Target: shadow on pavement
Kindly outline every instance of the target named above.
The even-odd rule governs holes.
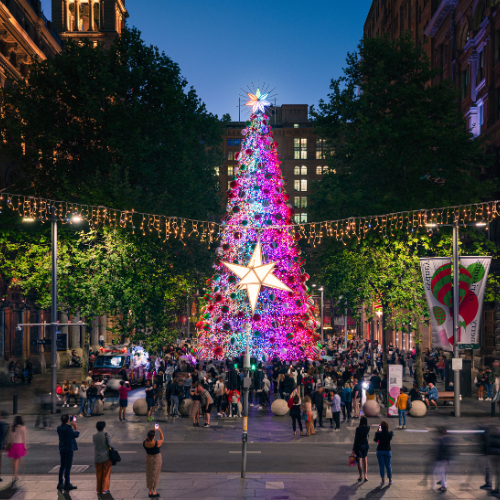
[[[18,489],[14,487],[11,483],[10,485],[0,491],[0,499],[4,500],[11,499],[18,491]]]

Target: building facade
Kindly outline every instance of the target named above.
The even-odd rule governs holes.
[[[454,83],[458,93],[457,106],[475,137],[487,136],[496,157],[494,168],[498,174],[500,153],[500,3],[489,0],[373,0],[364,25],[364,36],[388,35],[394,39],[410,29],[414,42],[423,48],[430,59],[432,66],[443,71],[428,84],[435,85],[447,79]],[[482,327],[481,356],[488,358],[492,356],[500,358],[500,303],[485,303]],[[500,246],[500,228],[497,222],[490,224],[489,234],[491,240]],[[497,260],[490,271],[500,275],[500,264]],[[393,341],[398,342],[394,332]]]
[[[308,208],[310,196],[314,187],[314,182],[321,181],[323,175],[327,170],[325,156],[324,141],[313,133],[313,124],[309,121],[308,104],[284,105],[275,108],[270,121],[273,128],[274,140],[277,144],[277,149],[282,161],[280,166],[286,182],[285,189],[295,210],[295,223],[308,222]],[[225,162],[218,169],[221,191],[225,195],[233,178],[234,167],[238,165],[235,155],[240,151],[242,138],[241,130],[245,128],[245,122],[230,122],[227,128],[225,136],[223,137]],[[223,202],[224,208],[228,198],[223,198]]]
[[[123,30],[128,13],[125,7],[125,0],[52,0],[52,17],[53,27],[64,41],[73,40],[89,39],[102,44],[107,48],[111,46],[115,38]]]

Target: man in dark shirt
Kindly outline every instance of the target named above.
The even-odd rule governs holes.
[[[381,379],[378,373],[379,372],[375,370],[372,375],[370,379],[370,383],[371,383],[374,390],[376,401],[379,402],[379,396],[381,383]]]
[[[78,450],[76,439],[80,434],[77,430],[76,418],[70,421],[70,416],[66,414],[61,416],[62,425],[57,427],[57,431],[59,438],[59,447],[61,463],[59,473],[59,482],[57,486],[57,490],[73,490],[78,488],[70,484],[70,475],[73,459],[74,451]]]
[[[424,375],[424,379],[428,384],[431,383],[435,385],[437,377],[435,373],[433,372],[431,372],[429,368],[427,368]]]
[[[318,417],[318,423],[319,427],[323,427],[323,412],[324,394],[324,390],[322,386],[318,384],[318,386],[316,390],[313,394],[311,399],[314,406],[316,406]],[[316,426],[316,421],[314,423]]]

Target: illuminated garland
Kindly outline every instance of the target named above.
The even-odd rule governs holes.
[[[8,207],[25,219],[31,219],[46,222],[51,220],[51,207],[56,206],[56,216],[59,223],[72,224],[75,216],[87,222],[93,228],[105,226],[126,228],[143,235],[154,233],[166,240],[173,238],[199,237],[209,243],[218,240],[225,226],[229,224],[236,230],[244,232],[250,229],[245,225],[231,221],[221,223],[137,212],[133,210],[122,210],[99,206],[52,200],[44,198],[3,192],[0,196],[0,204]],[[334,238],[345,243],[355,237],[359,242],[367,235],[371,233],[394,237],[396,231],[410,234],[421,230],[430,231],[439,230],[440,224],[452,224],[457,213],[459,225],[481,224],[487,225],[500,215],[500,200],[479,203],[402,212],[380,215],[357,217],[336,220],[298,224],[291,222],[284,227],[269,220],[263,219],[260,224],[251,229],[261,234],[270,229],[283,229],[298,239],[305,239],[314,245],[320,244],[323,238]]]

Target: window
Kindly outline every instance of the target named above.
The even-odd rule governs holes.
[[[300,191],[300,180],[295,180],[294,183],[294,190],[296,191]]]
[[[480,128],[483,124],[484,120],[484,112],[483,103],[480,103],[478,106],[478,114],[479,124]]]
[[[316,175],[322,175],[323,172],[322,171],[323,167],[319,166],[317,166],[316,169]]]
[[[294,175],[298,176],[299,174],[300,176],[300,166],[295,166],[294,169]]]
[[[301,189],[299,190],[303,191],[307,191],[307,180],[305,179],[301,179],[300,181],[301,185],[300,183]]]
[[[295,223],[307,223],[307,215],[306,213],[302,213],[300,214],[295,214],[294,219]]]
[[[228,181],[227,184],[227,189],[230,190],[231,188],[230,183],[231,185],[231,181]]]
[[[233,176],[234,174],[234,166],[228,166],[228,176]]]
[[[240,144],[240,139],[234,139],[234,145],[237,146]]]
[[[227,139],[227,144],[228,146],[232,146],[233,144],[233,139]]]
[[[316,159],[324,159],[326,154],[326,141],[323,139],[316,139]]]
[[[234,161],[234,153],[233,151],[229,151],[228,153],[228,157],[227,159],[232,161],[233,159]]]
[[[307,208],[307,197],[303,196],[302,197],[298,196],[295,196],[294,199],[294,208]]]
[[[307,166],[301,166],[301,175],[307,175]]]
[[[294,128],[299,128],[300,125],[298,124],[294,124]]]
[[[484,54],[485,50],[483,49],[478,55],[478,67],[477,74],[476,85],[480,83],[483,79],[485,77],[484,66]]]
[[[462,100],[464,100],[468,95],[468,68],[462,71],[462,73],[461,84],[462,82]]]
[[[294,159],[307,159],[307,138],[295,138],[294,141]]]
[[[324,166],[323,169],[323,174],[326,174],[330,172],[328,171],[330,171],[328,166]]]
[[[221,167],[218,166],[214,167],[215,173],[215,175],[219,176],[220,174],[220,168]]]

